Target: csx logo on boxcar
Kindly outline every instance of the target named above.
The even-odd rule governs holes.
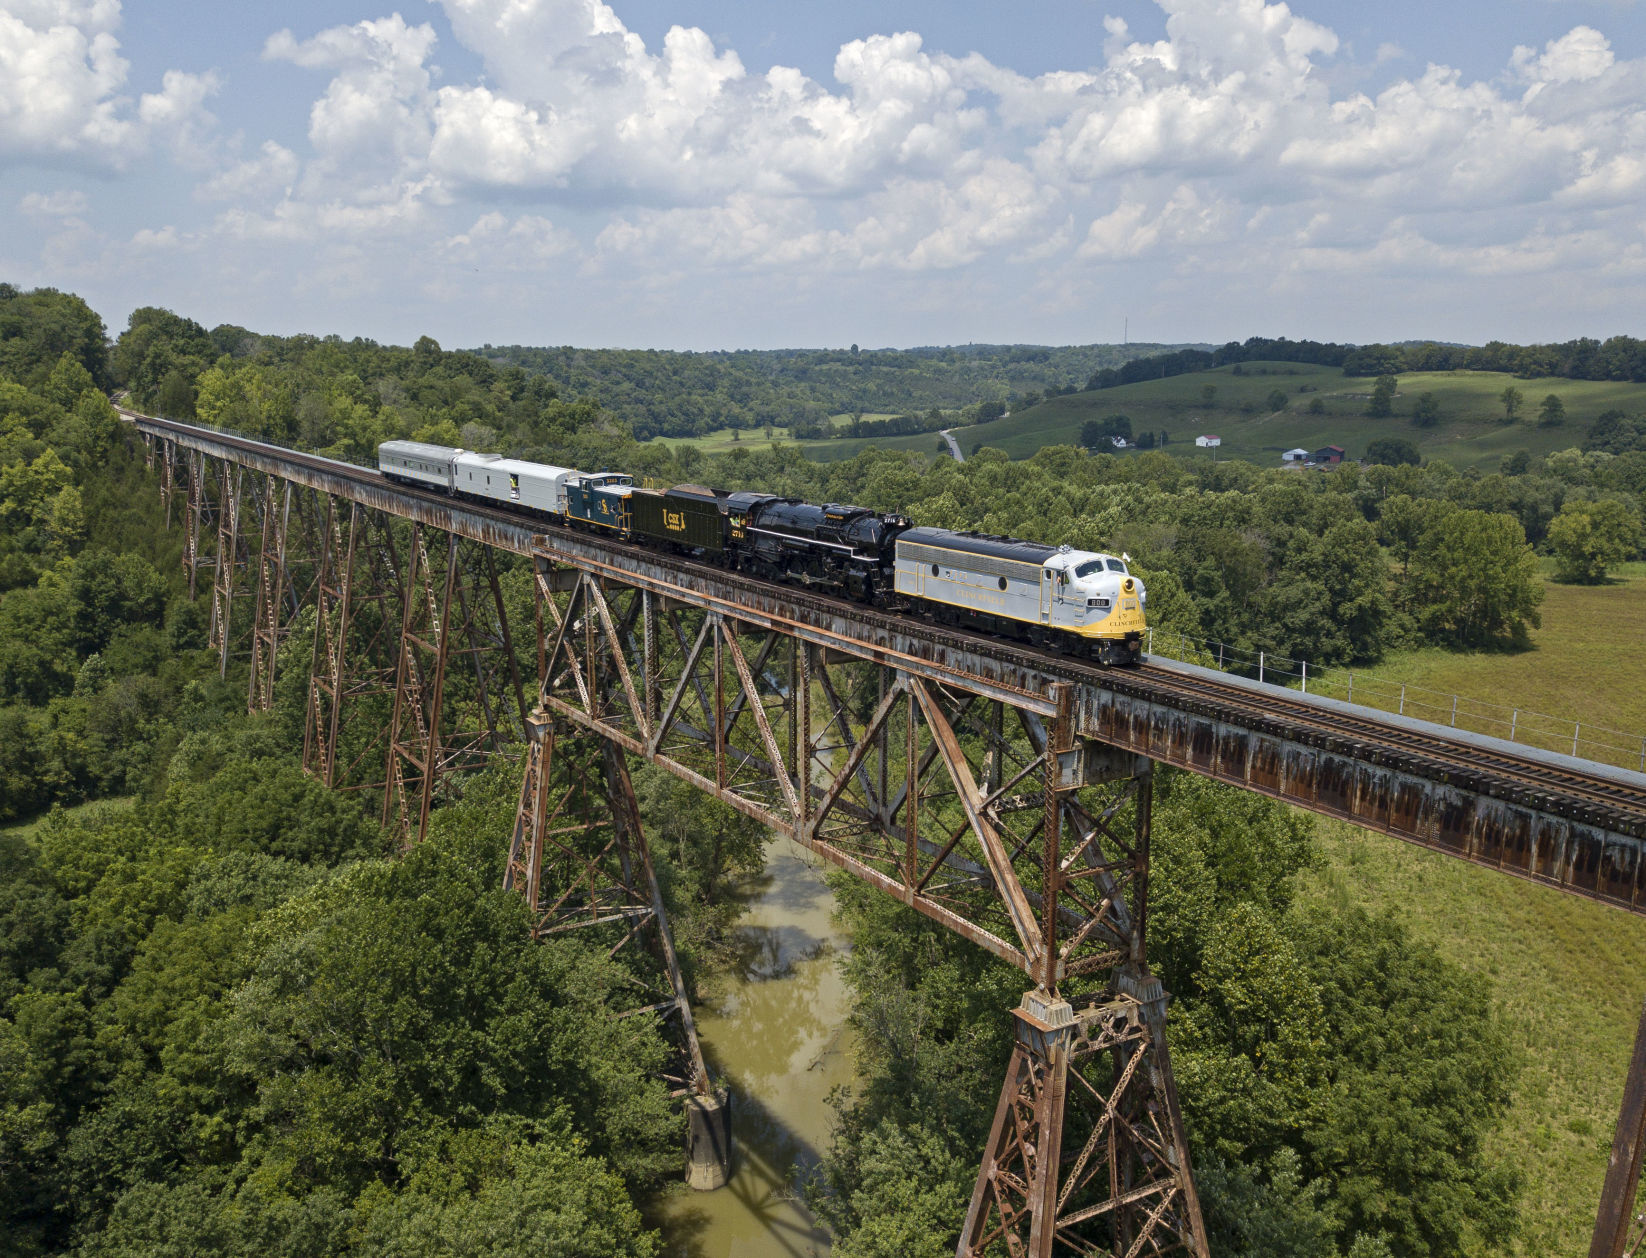
[[[686,528],[685,513],[665,510],[662,515],[665,528],[671,531],[684,532]]]

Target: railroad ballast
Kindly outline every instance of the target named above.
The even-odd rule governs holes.
[[[943,621],[1057,646],[1112,664],[1140,663],[1147,591],[1122,557],[1006,537],[917,526],[903,514],[840,504],[818,504],[756,492],[726,492],[689,484],[658,491],[635,485],[628,473],[581,471],[426,443],[390,440],[379,446],[379,469],[391,480],[487,502],[562,526],[698,558],[769,580],[814,586],[874,605],[905,608]]]

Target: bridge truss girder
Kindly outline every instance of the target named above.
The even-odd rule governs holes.
[[[535,578],[541,633],[537,725],[553,732],[535,745],[598,744],[609,762],[635,755],[704,790],[1021,969],[1034,986],[1016,1012],[1017,1042],[958,1252],[978,1255],[1001,1240],[1012,1253],[1045,1255],[1069,1247],[1105,1254],[1205,1253],[1204,1234],[1164,1036],[1165,996],[1144,960],[1153,764],[1076,739],[1067,690],[1033,711],[991,691],[925,677],[848,649],[822,646],[757,613],[700,605],[537,557]],[[569,904],[598,905],[597,887],[637,914],[649,895],[611,871],[597,879],[585,854],[554,847],[568,794],[536,751],[522,791],[507,879],[549,923]],[[606,775],[616,809],[628,809],[627,771]]]

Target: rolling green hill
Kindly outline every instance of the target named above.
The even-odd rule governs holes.
[[[956,435],[966,453],[981,445],[1001,448],[1014,458],[1026,458],[1045,445],[1078,444],[1082,423],[1117,413],[1130,417],[1134,431],[1169,432],[1169,453],[1212,457],[1192,445],[1195,435],[1214,432],[1223,439],[1216,456],[1277,465],[1284,449],[1339,444],[1355,459],[1378,437],[1401,437],[1414,443],[1425,458],[1441,458],[1457,466],[1493,467],[1519,449],[1536,456],[1579,444],[1597,415],[1614,407],[1633,414],[1646,412],[1646,385],[1556,378],[1522,379],[1495,372],[1443,372],[1402,374],[1392,417],[1376,420],[1365,415],[1373,381],[1363,377],[1346,377],[1336,368],[1286,363],[1246,363],[1239,369],[1227,367],[1103,390],[1062,396],[993,422],[958,430]],[[847,458],[868,446],[936,452],[936,434],[871,441],[841,440],[805,443],[809,455],[824,461]],[[1432,392],[1441,410],[1438,424],[1425,430],[1409,422],[1418,396]],[[1562,397],[1566,421],[1555,427],[1537,427],[1537,406],[1549,392]],[[1503,424],[1500,394],[1511,385],[1525,397],[1520,420]],[[1278,390],[1287,395],[1284,407],[1272,409],[1269,396]]]

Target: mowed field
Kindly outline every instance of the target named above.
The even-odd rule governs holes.
[[[654,437],[648,443],[674,447],[693,446],[707,454],[723,454],[740,446],[759,448],[771,441],[786,441],[790,439],[790,430],[783,426],[772,426],[770,438],[765,428],[743,429],[723,428],[698,437],[683,438],[669,437]],[[829,421],[837,428],[842,428],[851,422],[851,415],[835,415]],[[861,417],[866,420],[888,419],[895,417],[888,413],[865,413]],[[806,442],[808,449],[836,444],[832,442]],[[858,441],[859,445],[872,444],[866,441]]]
[[[1525,1176],[1522,1235],[1481,1252],[1527,1256],[1586,1253],[1646,982],[1646,919],[1340,823],[1321,821],[1319,830],[1325,861],[1307,880],[1306,895],[1332,906],[1359,905],[1400,915],[1418,935],[1462,967],[1487,979],[1522,1063],[1510,1115],[1491,1141]],[[1425,651],[1395,656],[1377,667],[1378,675],[1469,695],[1481,694],[1638,733],[1646,731],[1646,661],[1640,650],[1646,618],[1646,564],[1634,564],[1616,584],[1599,587],[1547,585],[1543,627],[1534,636],[1536,649],[1517,654],[1459,655]]]
[[[1082,423],[1120,412],[1131,420],[1134,432],[1169,432],[1171,454],[1213,457],[1192,444],[1197,434],[1214,433],[1223,439],[1216,456],[1278,466],[1283,450],[1337,444],[1355,459],[1379,436],[1412,440],[1424,457],[1490,470],[1519,449],[1537,455],[1578,445],[1597,415],[1614,407],[1632,414],[1646,412],[1646,385],[1549,378],[1526,380],[1489,372],[1412,373],[1400,376],[1393,417],[1375,420],[1364,415],[1373,381],[1343,376],[1340,369],[1281,363],[1248,363],[1238,377],[1231,367],[1056,398],[994,422],[955,430],[964,452],[986,444],[1023,459],[1046,445],[1077,444]],[[827,461],[849,457],[868,446],[936,452],[936,435],[910,437],[804,443],[810,456]],[[1418,396],[1433,392],[1440,409],[1439,423],[1421,430],[1409,421]],[[1551,392],[1562,399],[1567,417],[1561,426],[1537,427],[1538,404]],[[1500,394],[1512,385],[1524,396],[1522,414],[1515,424],[1503,424]],[[1287,394],[1285,407],[1270,408],[1270,394],[1278,390]],[[1215,390],[1209,405],[1203,390]],[[1308,409],[1318,399],[1320,414]]]

